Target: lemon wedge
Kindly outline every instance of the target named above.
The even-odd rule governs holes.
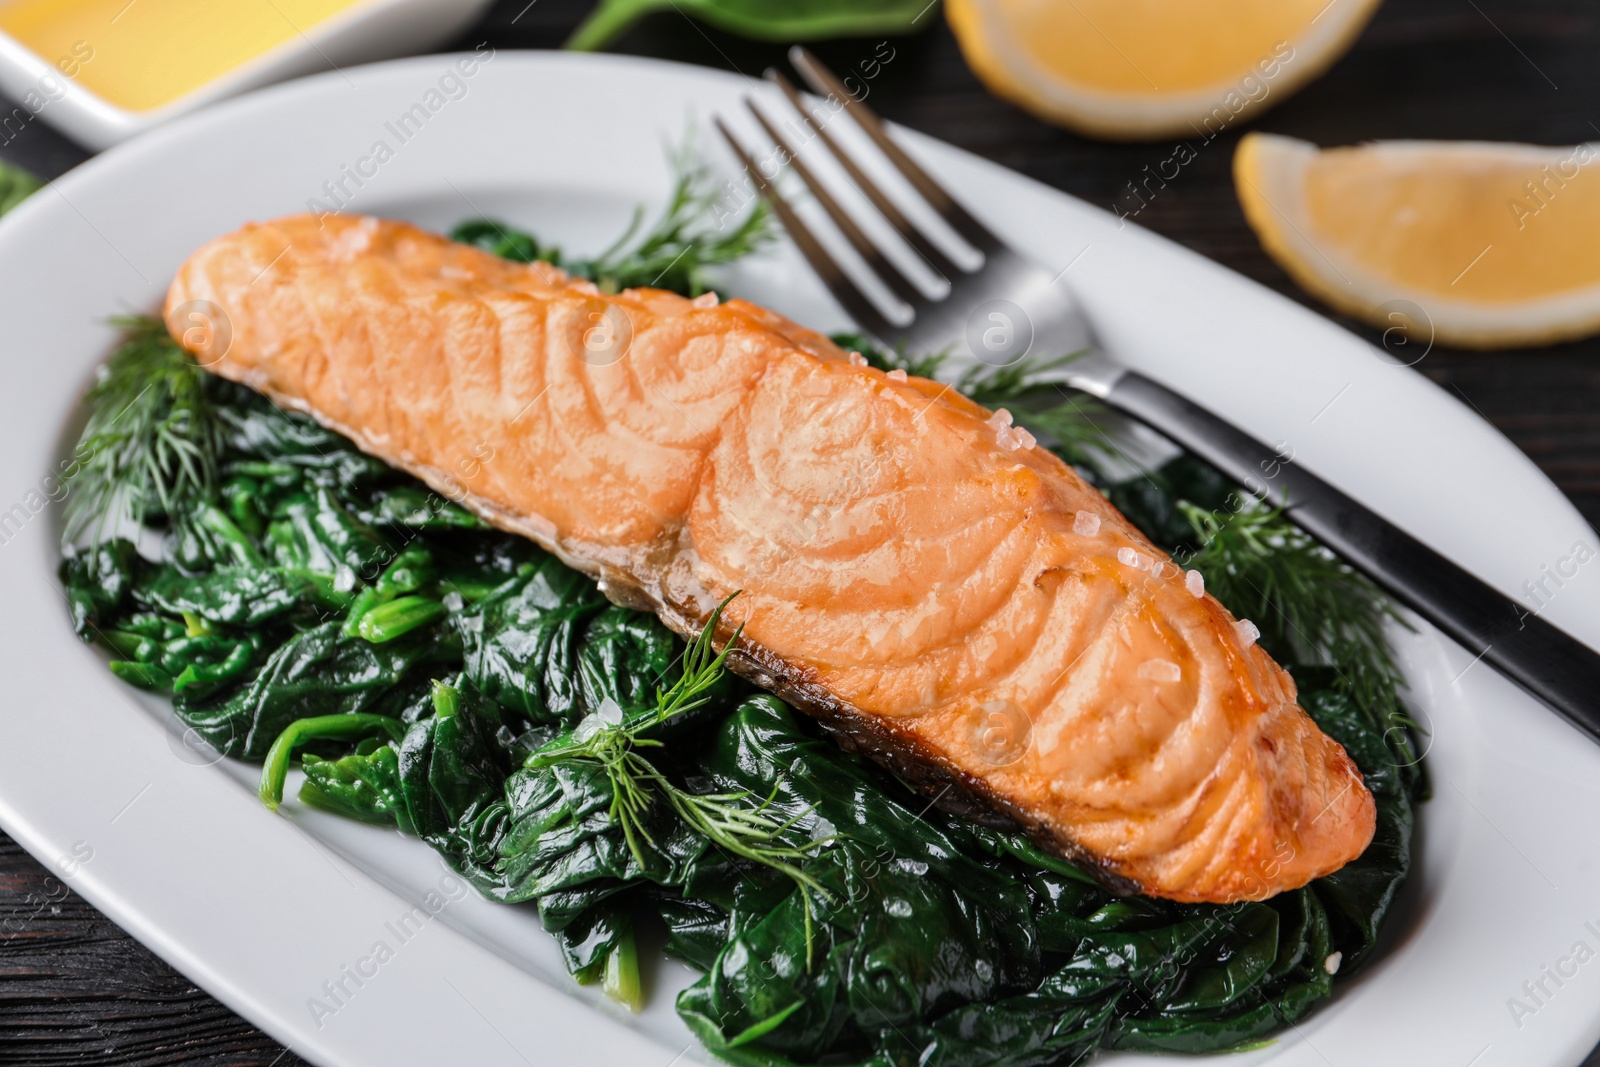
[[[1234,178],[1245,216],[1270,255],[1304,288],[1344,312],[1382,327],[1411,326],[1442,343],[1475,349],[1546,344],[1600,332],[1600,154],[1600,145],[1549,147],[1502,143],[1396,141],[1325,150],[1305,142],[1275,135],[1250,134],[1241,141],[1234,160]]]
[[[1050,0],[947,0],[946,15],[970,66],[989,88],[1041,117],[1091,135],[1115,139],[1150,139],[1169,135],[1211,137],[1299,88],[1320,74],[1348,48],[1381,0]]]

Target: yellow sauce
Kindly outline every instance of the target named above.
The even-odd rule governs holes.
[[[297,38],[318,23],[362,1],[354,0],[13,0],[0,0],[0,29],[43,58],[67,71],[61,61],[73,56],[74,80],[109,102],[127,110],[148,110],[170,103],[276,47]]]

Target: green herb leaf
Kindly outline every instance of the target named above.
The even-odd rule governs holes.
[[[126,331],[123,343],[102,367],[86,399],[92,411],[69,473],[63,538],[69,543],[99,541],[124,519],[138,525],[153,515],[172,515],[212,497],[221,430],[205,392],[204,374],[190,354],[169,337],[164,324],[148,317],[118,320]]]
[[[642,747],[660,747],[662,742],[641,736],[645,731],[706,704],[706,694],[721,679],[726,659],[743,631],[740,625],[719,654],[712,645],[725,608],[738,595],[736,591],[716,607],[701,632],[685,651],[683,674],[671,688],[658,691],[654,716],[604,723],[597,712],[572,734],[532,754],[526,765],[537,770],[575,761],[594,763],[605,771],[612,790],[611,821],[621,828],[629,849],[641,869],[650,865],[643,846],[656,844],[646,826],[645,814],[659,795],[688,827],[727,853],[785,874],[803,891],[827,895],[821,884],[797,865],[828,843],[817,839],[798,846],[786,843],[785,836],[800,816],[785,818],[771,813],[772,796],[756,806],[746,805],[750,791],[709,794],[690,793],[671,782],[637,751]],[[811,911],[806,896],[807,962],[811,956]]]
[[[706,695],[722,677],[727,658],[742,634],[743,624],[738,627],[719,653],[715,652],[713,643],[724,609],[740,594],[737,590],[723,600],[713,611],[706,625],[684,652],[682,673],[678,681],[668,689],[657,692],[655,723],[660,723],[704,705],[708,699]]]
[[[931,23],[929,15],[933,5],[925,0],[675,0],[603,0],[594,12],[584,21],[564,45],[570,50],[591,51],[604,48],[645,15],[659,11],[676,11],[699,18],[723,31],[757,40],[785,43],[836,37],[911,33]]]
[[[1417,761],[1411,754],[1411,722],[1399,693],[1405,682],[1391,651],[1386,630],[1391,623],[1409,629],[1409,624],[1368,579],[1351,569],[1293,524],[1283,510],[1241,496],[1238,510],[1208,510],[1186,502],[1179,506],[1192,525],[1198,548],[1184,563],[1203,574],[1208,590],[1240,617],[1251,619],[1260,631],[1262,644],[1282,663],[1332,665],[1336,688],[1373,716],[1372,725],[1399,747],[1400,762],[1414,768]]]
[[[683,146],[668,154],[675,174],[673,188],[666,206],[648,231],[638,233],[645,215],[638,210],[626,232],[609,248],[592,259],[565,260],[558,249],[543,247],[530,235],[493,220],[474,220],[456,228],[451,237],[510,259],[527,262],[537,257],[593,281],[603,292],[612,293],[631,288],[650,287],[667,289],[695,297],[711,288],[710,269],[747,256],[776,238],[776,228],[764,201],[756,198],[744,210],[744,199],[731,199],[708,165],[693,155],[688,137]]]

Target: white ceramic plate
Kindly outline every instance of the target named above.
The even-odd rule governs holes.
[[[694,115],[733,111],[753,83],[722,73],[632,59],[501,53],[401,145],[388,126],[436,85],[452,60],[432,56],[284,85],[187,118],[105,153],[40,193],[0,224],[0,600],[0,679],[0,824],[79,892],[200,985],[312,1061],[327,1065],[572,1063],[649,1066],[702,1055],[672,1014],[669,993],[688,973],[663,964],[650,1011],[628,1019],[572,986],[530,912],[461,895],[423,844],[286,806],[286,819],[261,809],[243,772],[185,747],[162,704],[140,700],[72,637],[54,572],[57,509],[47,500],[86,376],[114,342],[106,314],[154,308],[176,266],[198,245],[247,221],[301,210],[342,180],[353,210],[396,215],[439,227],[475,213],[497,213],[575,251],[594,250],[618,231],[636,202],[660,203],[669,181],[661,147]],[[1600,645],[1600,567],[1570,563],[1575,543],[1594,548],[1594,533],[1526,458],[1452,398],[1323,319],[1209,262],[1094,208],[935,141],[907,134],[908,143],[1001,233],[1067,274],[1110,351],[1216,408],[1510,592],[1564,568],[1548,617]],[[1228,1062],[1347,1066],[1380,1063],[1567,1065],[1580,1060],[1600,1028],[1600,750],[1459,648],[1425,630],[1400,642],[1417,703],[1433,731],[1429,756],[1437,797],[1422,809],[1418,871],[1383,958],[1275,1045]],[[825,329],[844,323],[789,249],[741,269],[729,287]],[[371,162],[380,139],[393,158]]]

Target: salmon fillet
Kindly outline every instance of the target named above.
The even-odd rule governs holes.
[[[609,296],[547,264],[517,265],[397,221],[302,215],[247,227],[204,246],[183,265],[168,293],[168,326],[210,369],[314,418],[505,529],[526,536],[598,580],[613,601],[653,610],[680,635],[697,634],[718,602],[738,590],[724,623],[746,627],[730,665],[819,719],[845,746],[871,754],[954,811],[1021,824],[1042,846],[1092,868],[1112,888],[1194,903],[1262,899],[1335,870],[1362,853],[1374,834],[1375,804],[1351,758],[1297,705],[1295,684],[1242,627],[1065,463],[993,414],[937,382],[876,371],[821,336],[753,304],[644,289]],[[214,331],[192,329],[194,308],[219,321]]]

